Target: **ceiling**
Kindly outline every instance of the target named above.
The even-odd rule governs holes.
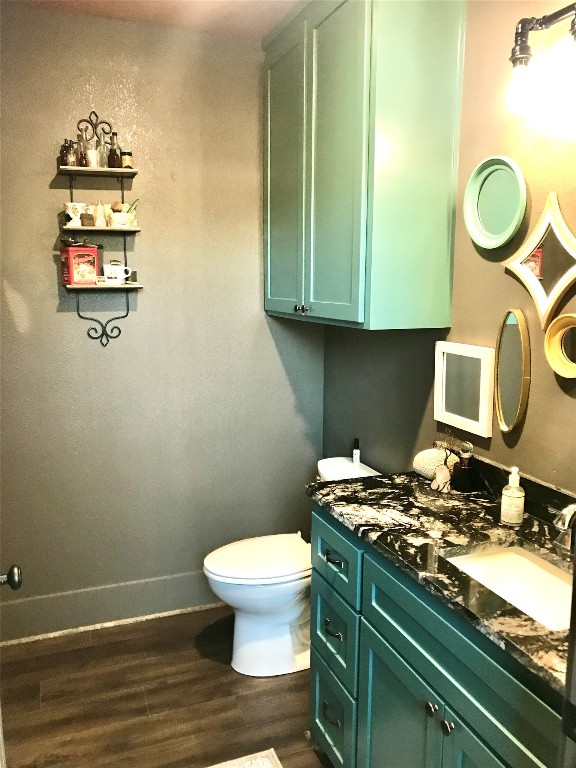
[[[29,0],[35,6],[82,14],[100,16],[113,19],[134,20],[187,27],[199,32],[211,35],[259,40],[266,36],[279,22],[299,4],[301,0]]]

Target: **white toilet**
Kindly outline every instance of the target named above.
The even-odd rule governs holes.
[[[236,671],[249,676],[264,677],[286,674],[308,668],[310,663],[309,636],[310,607],[309,598],[311,575],[311,548],[298,533],[265,536],[232,542],[210,553],[204,560],[204,572],[212,589],[219,598],[234,609],[235,615],[232,666]]]
[[[204,572],[213,591],[220,599],[234,609],[235,616],[232,667],[237,671],[248,676],[261,677],[281,675],[310,668],[310,610],[311,548],[298,533],[263,536],[232,542],[208,554],[204,560]],[[337,480],[379,473],[365,465],[353,462],[342,456],[317,462],[321,480]]]

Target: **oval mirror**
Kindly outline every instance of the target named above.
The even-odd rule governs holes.
[[[523,312],[517,308],[507,311],[500,328],[496,348],[496,362],[495,401],[498,421],[501,431],[508,432],[515,428],[524,416],[527,406],[530,383],[530,344],[527,324]]]

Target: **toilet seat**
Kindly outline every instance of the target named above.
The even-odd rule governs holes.
[[[207,576],[216,580],[234,584],[246,584],[263,585],[290,582],[310,576],[311,570],[311,546],[297,534],[276,534],[237,541],[223,546],[207,555],[204,561],[204,572]]]

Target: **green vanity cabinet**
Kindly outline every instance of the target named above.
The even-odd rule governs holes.
[[[329,757],[335,768],[354,768],[356,760],[356,734],[359,632],[360,628],[361,580],[363,551],[359,540],[344,528],[337,529],[322,513],[313,513],[311,549],[313,571],[311,591],[311,615],[310,628],[311,650],[311,686],[310,709],[311,731],[314,740]]]
[[[311,3],[266,46],[265,170],[264,176],[265,310],[270,314],[368,329],[446,327],[450,325],[451,274],[465,3],[461,0],[414,1],[326,0]]]
[[[561,735],[561,716],[534,693],[539,688],[529,672],[401,569],[316,505],[312,517],[311,678],[311,732],[314,740],[337,768],[554,768],[557,762]]]
[[[505,766],[447,706],[441,699],[389,644],[366,623],[363,627],[360,652],[362,693],[360,700],[358,720],[358,767],[383,768],[485,768],[505,768]]]

